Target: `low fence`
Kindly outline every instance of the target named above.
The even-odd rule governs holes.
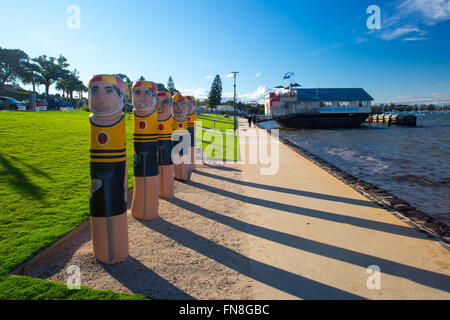
[[[233,125],[234,123],[234,121],[230,119],[232,121],[226,121],[220,120],[216,118],[206,116],[202,115],[198,115],[197,118],[197,120],[202,120],[209,121],[213,122],[213,128],[216,129],[216,123],[225,123],[223,124]]]

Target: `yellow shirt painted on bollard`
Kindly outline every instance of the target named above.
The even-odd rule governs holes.
[[[154,142],[158,141],[158,125],[157,112],[155,111],[149,115],[143,117],[136,115],[133,111],[132,115],[133,119],[132,127],[133,125],[133,142]]]
[[[188,124],[188,128],[190,128],[194,127],[195,123],[197,120],[197,112],[192,113],[194,114],[188,114],[187,116]]]
[[[123,114],[118,122],[110,126],[100,126],[95,124],[90,120],[89,132],[90,140],[90,162],[103,163],[119,162],[126,161],[126,137],[123,133],[125,132],[125,117]]]
[[[175,130],[182,129],[187,130],[188,128],[188,120],[187,118],[183,121],[182,122],[178,121],[173,118],[173,129],[175,133]]]
[[[173,131],[173,127],[174,121],[172,116],[171,116],[166,120],[162,121],[158,121],[158,139],[161,140],[171,140],[172,135]]]

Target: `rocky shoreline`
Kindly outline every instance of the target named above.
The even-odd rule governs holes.
[[[420,232],[426,233],[429,238],[434,238],[440,241],[443,246],[450,250],[450,227],[444,223],[439,221],[429,214],[424,212],[408,203],[408,202],[374,185],[354,176],[323,159],[298,146],[287,139],[282,137],[278,137],[279,141],[339,179],[360,193],[369,198],[376,203],[394,214]],[[271,129],[260,128],[271,134]]]

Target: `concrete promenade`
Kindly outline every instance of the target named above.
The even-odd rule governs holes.
[[[190,182],[175,181],[175,197],[169,200],[159,199],[159,218],[149,221],[140,221],[128,215],[129,256],[124,262],[114,265],[104,265],[94,258],[90,230],[87,226],[71,238],[57,246],[40,260],[36,260],[23,270],[26,275],[67,283],[67,268],[72,265],[80,266],[82,284],[95,288],[131,293],[140,293],[156,299],[398,299],[450,299],[450,253],[441,244],[415,229],[308,160],[282,144],[278,144],[279,149],[279,169],[274,175],[262,175],[260,170],[268,164],[199,164]],[[253,129],[260,137],[257,147],[278,142],[263,130]],[[250,132],[246,123],[240,123],[241,156],[245,159],[245,135]],[[129,205],[133,195],[129,192]]]
[[[372,202],[356,191],[283,144],[279,144],[279,171],[274,175],[261,175],[260,170],[263,165],[253,164],[243,164],[241,181],[227,181],[242,186],[242,215],[247,228],[251,274],[251,278],[256,280],[253,286],[255,299],[365,299],[450,299],[450,253],[437,242],[411,227],[389,212]],[[247,124],[240,121],[241,155],[246,155],[244,136],[250,130],[256,130],[260,138],[259,147],[263,147],[265,143],[278,143],[262,129],[249,129]],[[378,266],[380,271],[377,283],[376,273],[367,270],[369,266]],[[228,197],[238,197],[228,191]]]

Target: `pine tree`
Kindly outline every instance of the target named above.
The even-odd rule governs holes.
[[[141,81],[145,81],[145,80],[144,76],[142,76],[137,80]]]
[[[168,80],[167,87],[168,92],[172,95],[174,95],[177,91],[174,84],[173,78],[170,75]]]
[[[218,104],[219,106],[221,102],[222,90],[222,83],[219,75],[216,75],[216,76],[212,84],[210,92],[208,97],[208,101],[211,109],[212,111]]]
[[[167,88],[163,85],[165,84],[159,83],[155,84],[157,85],[157,90],[161,92],[161,91],[168,92]]]

